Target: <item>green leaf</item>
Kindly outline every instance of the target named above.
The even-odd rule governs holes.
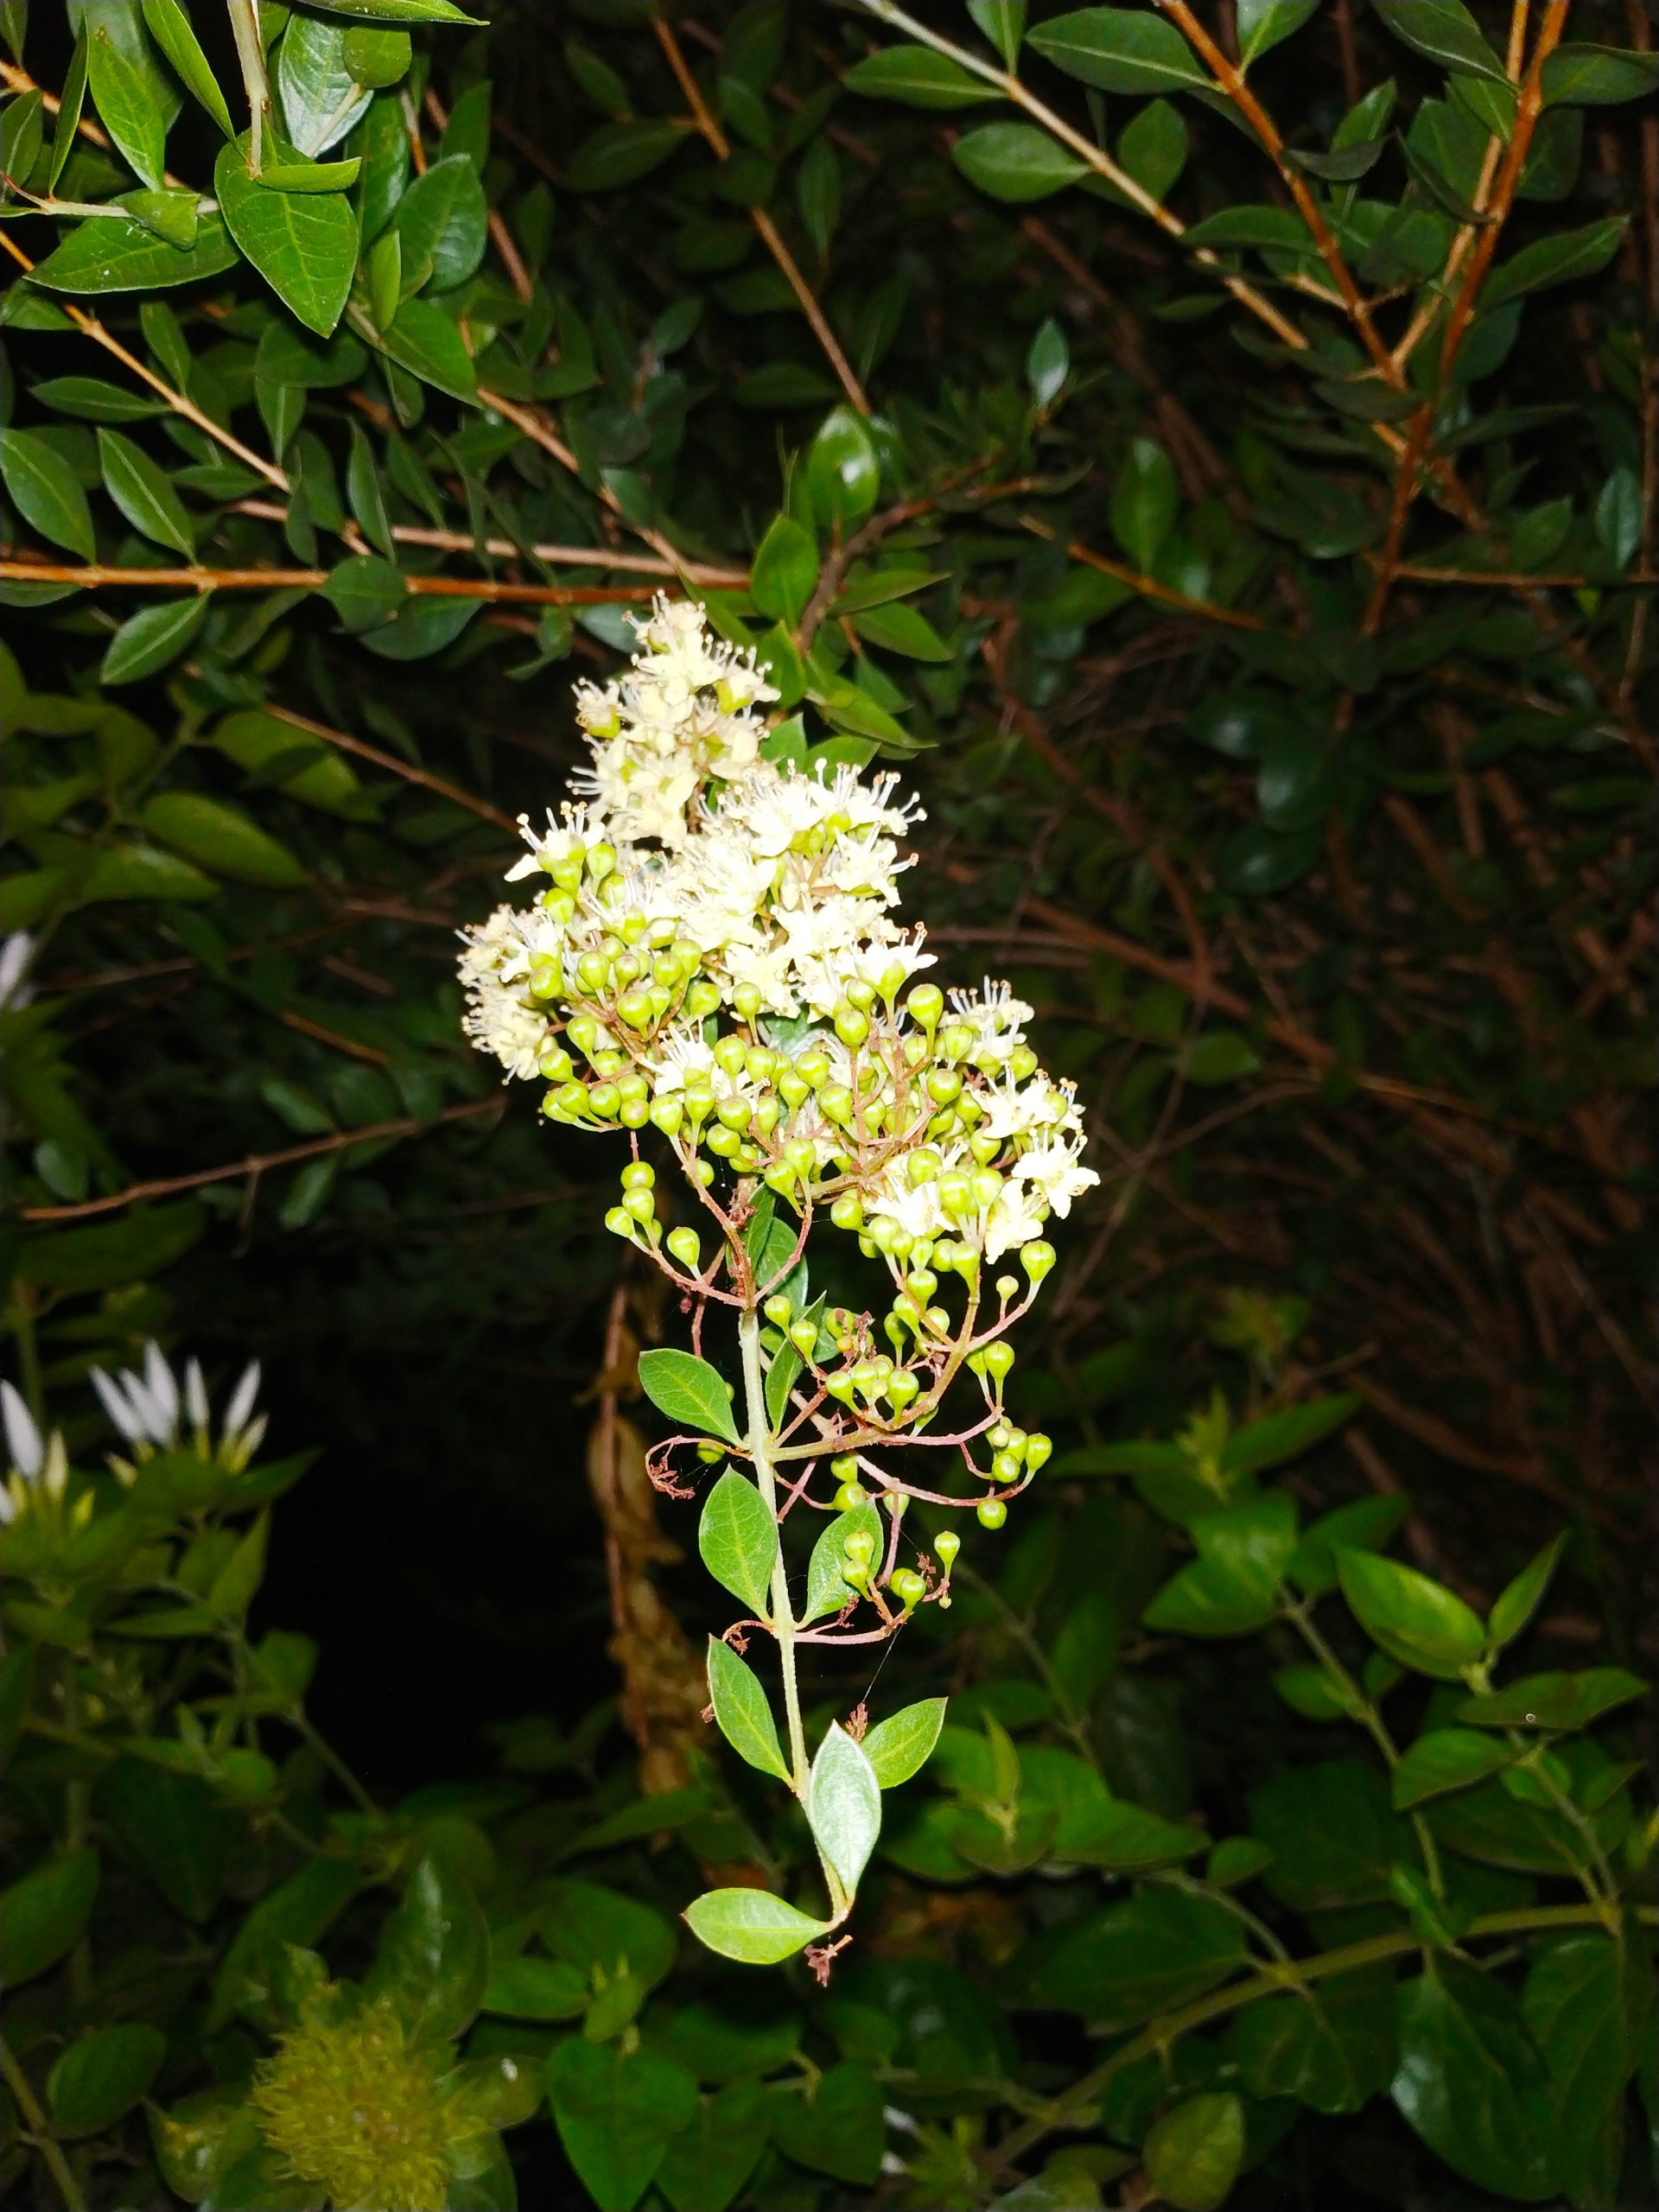
[[[1648,1694],[1648,1686],[1635,1675],[1617,1668],[1593,1668],[1576,1672],[1549,1672],[1531,1675],[1487,1695],[1465,1698],[1456,1709],[1455,1719],[1475,1726],[1505,1728],[1528,1726],[1568,1732],[1583,1729],[1619,1705]]]
[[[1263,1878],[1274,1896],[1300,1912],[1381,1903],[1390,1896],[1390,1870],[1395,1861],[1410,1855],[1410,1831],[1391,1809],[1386,1782],[1380,1774],[1356,1759],[1343,1758],[1282,1773],[1249,1792],[1250,1831],[1274,1853],[1274,1861]]]
[[[861,1593],[846,1578],[846,1540],[856,1531],[869,1535],[873,1546],[871,1572],[879,1572],[885,1531],[875,1507],[868,1503],[849,1509],[836,1516],[817,1537],[809,1560],[807,1596],[799,1620],[804,1626],[826,1615],[837,1613]]]
[[[1541,288],[1596,274],[1614,257],[1627,226],[1628,219],[1622,216],[1606,219],[1525,247],[1491,270],[1480,294],[1480,306],[1485,313],[1505,302]]]
[[[155,542],[176,550],[188,562],[195,556],[194,527],[164,471],[130,438],[113,429],[101,429],[98,433],[99,455],[105,488],[131,526]]]
[[[106,686],[117,686],[145,679],[171,664],[189,645],[204,622],[210,607],[207,594],[193,594],[185,597],[156,601],[127,620],[111,638],[99,668],[99,681]]]
[[[1574,2205],[1612,2206],[1620,2201],[1625,2087],[1637,2066],[1643,2031],[1652,2005],[1652,1975],[1645,1962],[1638,1964],[1627,1946],[1598,1932],[1567,1937],[1544,1952],[1531,1967],[1520,1998],[1522,2018],[1545,2062],[1560,2138],[1561,2184]]]
[[[120,152],[145,184],[156,190],[162,188],[165,158],[166,119],[156,99],[160,86],[153,73],[135,61],[116,44],[105,29],[94,28],[87,51],[90,89],[100,118]]]
[[[1509,79],[1502,61],[1485,40],[1473,15],[1459,0],[1391,0],[1379,16],[1384,26],[1405,44],[1456,73],[1469,73],[1508,86]]]
[[[755,553],[751,575],[750,594],[761,613],[792,626],[801,620],[819,575],[817,553],[810,533],[791,516],[780,513],[771,524]]]
[[[621,122],[602,124],[577,147],[567,165],[570,188],[580,192],[602,192],[635,182],[661,165],[686,140],[686,129],[677,123]]]
[[[1441,1680],[1456,1681],[1480,1657],[1486,1643],[1484,1625],[1471,1609],[1452,1592],[1416,1570],[1382,1556],[1351,1548],[1337,1551],[1338,1578],[1350,1607],[1374,1642],[1401,1663]]]
[[[885,48],[856,61],[844,72],[842,81],[846,89],[871,97],[889,99],[921,109],[948,110],[1000,99],[1001,92],[951,58],[919,45]]]
[[[55,2132],[72,2138],[96,2133],[113,2125],[137,2104],[150,2087],[167,2053],[167,2037],[160,2029],[146,2022],[130,2021],[83,2034],[56,2059],[48,2080],[47,2099]]]
[[[1247,69],[1263,54],[1299,31],[1316,12],[1319,0],[1237,0],[1236,29],[1242,68]]]
[[[286,761],[297,762],[291,770],[284,769],[275,779],[277,787],[291,797],[322,810],[349,815],[359,814],[365,804],[362,787],[347,762],[300,725],[267,709],[245,709],[224,717],[212,733],[212,743],[251,775],[263,778],[264,772]],[[308,749],[313,757],[301,760]]]
[[[453,0],[313,0],[311,3],[329,12],[370,22],[483,26],[487,20],[466,14]]]
[[[599,2212],[632,2212],[661,2166],[670,2139],[691,2124],[698,2109],[695,2078],[674,2061],[645,2048],[627,2052],[616,2041],[598,2045],[577,2035],[559,2044],[547,2061],[548,2094],[565,2153]]]
[[[1113,1798],[1093,1808],[1064,1817],[1051,1849],[1053,1859],[1067,1863],[1093,1866],[1110,1873],[1127,1874],[1143,1872],[1203,1853],[1211,1840],[1203,1830],[1184,1821],[1173,1821],[1139,1805]]]
[[[674,2212],[726,2212],[742,2190],[765,2149],[771,2133],[770,2101],[760,2082],[737,2080],[701,2103],[696,2122],[672,2140],[655,2183]]]
[[[1183,2212],[1213,2212],[1229,2195],[1243,2163],[1245,2147],[1245,2113],[1242,2099],[1231,2093],[1212,2092],[1188,2098],[1157,2120],[1147,2138],[1142,2154],[1147,2177],[1159,2198]]]
[[[863,611],[852,618],[854,630],[869,644],[912,659],[938,664],[955,658],[955,649],[917,609],[899,602],[892,602]]]
[[[707,1675],[715,1720],[728,1740],[750,1766],[787,1781],[787,1768],[765,1690],[756,1675],[729,1645],[711,1637],[708,1644]]]
[[[1048,1932],[1030,1947],[1023,1960],[1022,1986],[1030,2002],[1076,2012],[1102,2033],[1126,2032],[1155,2014],[1182,2005],[1229,1979],[1247,1961],[1248,1939],[1243,1923],[1224,1905],[1205,1897],[1153,1887],[1124,1902]]]
[[[344,138],[367,111],[371,100],[345,64],[345,32],[340,26],[302,13],[290,17],[277,52],[276,86],[286,136],[293,153],[304,160],[313,159]],[[283,149],[266,146],[266,160],[283,160]]]
[[[1016,69],[1027,19],[1027,0],[967,0],[968,11],[983,36],[995,47],[1009,72]]]
[[[1627,567],[1640,545],[1643,518],[1642,495],[1635,470],[1621,463],[1611,471],[1595,505],[1594,526],[1598,543],[1618,569]]]
[[[182,85],[202,106],[227,138],[234,136],[234,127],[221,89],[195,35],[189,19],[179,0],[142,0],[144,22]]]
[[[707,1892],[688,1907],[683,1916],[695,1935],[709,1948],[744,1964],[774,1965],[793,1955],[830,1929],[830,1923],[812,1918],[779,1897],[754,1888],[729,1888]]]
[[[95,1851],[78,1849],[48,1857],[0,1893],[0,1952],[9,1987],[27,1981],[57,1962],[79,1938],[90,1917],[99,1885],[99,1862]]]
[[[235,265],[238,257],[220,214],[215,211],[200,214],[194,245],[186,251],[168,245],[142,221],[110,216],[86,219],[73,229],[30,274],[30,283],[78,295],[153,289],[190,283],[219,274]]]
[[[402,1902],[387,1923],[364,1987],[370,1996],[390,1999],[406,2032],[415,2040],[437,2044],[451,2042],[465,2030],[478,2011],[492,1973],[488,1926],[472,1890],[444,1860],[427,1856],[414,1866]]]
[[[1114,536],[1135,565],[1145,572],[1152,569],[1173,526],[1179,500],[1174,468],[1160,446],[1152,440],[1137,436],[1118,472],[1113,489],[1110,512]]]
[[[1565,42],[1547,56],[1541,73],[1541,86],[1546,103],[1586,105],[1620,103],[1643,97],[1659,86],[1659,54],[1650,51],[1620,49],[1592,43]]]
[[[854,1894],[880,1831],[880,1784],[864,1749],[833,1721],[812,1764],[805,1803],[808,1821],[818,1847],[849,1897]]]
[[[96,558],[96,543],[88,499],[63,454],[40,432],[8,429],[0,431],[0,479],[22,518],[51,543],[66,548],[89,562]]]
[[[1049,20],[1027,34],[1027,44],[1068,73],[1103,91],[1127,93],[1154,93],[1211,86],[1212,79],[1176,26],[1159,16],[1122,8],[1090,7]]]
[[[815,514],[823,521],[844,524],[861,521],[873,509],[880,490],[880,471],[874,445],[864,417],[845,404],[835,408],[823,422],[809,448],[806,461],[806,480]]]
[[[1408,1516],[1412,1503],[1408,1495],[1398,1491],[1384,1496],[1363,1497],[1321,1516],[1306,1531],[1290,1562],[1287,1574],[1308,1597],[1319,1595],[1338,1586],[1337,1551],[1344,1547],[1370,1551],[1382,1549]]]
[[[88,69],[88,41],[84,23],[76,39],[73,52],[62,84],[49,161],[47,188],[48,193],[54,193],[71,154],[75,149],[87,85]]]
[[[393,219],[402,252],[402,287],[405,296],[416,292],[429,281],[439,290],[448,289],[474,274],[482,260],[487,239],[488,204],[476,168],[466,155],[455,154],[435,162],[410,184]]]
[[[143,419],[167,412],[167,403],[149,394],[130,392],[100,378],[80,376],[66,376],[42,380],[32,387],[32,397],[38,402],[66,414],[96,422],[114,423]]]
[[[359,226],[349,200],[341,194],[292,194],[276,190],[256,181],[247,169],[248,133],[221,148],[214,168],[215,191],[224,219],[237,245],[303,325],[325,337],[332,333],[346,303],[357,257]]]
[[[1515,1755],[1507,1745],[1476,1731],[1457,1728],[1432,1729],[1409,1746],[1390,1774],[1392,1802],[1396,1810],[1404,1810],[1435,1796],[1471,1785],[1512,1763]]]
[[[657,1349],[641,1353],[639,1363],[639,1380],[646,1396],[671,1421],[737,1444],[741,1440],[734,1420],[730,1394],[717,1371],[707,1361],[676,1349]]]
[[[113,1762],[98,1783],[94,1802],[98,1814],[177,1912],[198,1923],[211,1913],[222,1894],[231,1831],[207,1783],[198,1777],[157,1766],[141,1758],[123,1755]]]
[[[337,564],[329,573],[321,594],[339,617],[343,629],[360,636],[391,621],[404,607],[409,597],[407,580],[393,559],[372,556],[353,556]]]
[[[952,144],[951,157],[965,178],[994,198],[1017,204],[1049,197],[1089,174],[1089,164],[1067,152],[1046,132],[1025,124],[1008,122],[984,125],[963,136]]]
[[[1382,1967],[1332,1977],[1303,1995],[1273,1997],[1249,2006],[1237,2016],[1234,2036],[1241,2081],[1253,2097],[1291,2096],[1327,2115],[1357,2112],[1371,2097],[1386,2090],[1396,2069],[1391,1972]]]
[[[1362,1402],[1349,1393],[1325,1398],[1308,1401],[1245,1424],[1230,1436],[1220,1456],[1223,1471],[1230,1475],[1257,1472],[1294,1459],[1346,1424]]]
[[[1253,248],[1295,253],[1311,251],[1311,238],[1300,215],[1293,209],[1262,204],[1246,204],[1226,209],[1189,226],[1181,241],[1186,247]]]
[[[1208,1637],[1230,1637],[1255,1632],[1273,1617],[1278,1589],[1296,1547],[1294,1505],[1286,1494],[1278,1493],[1192,1517],[1189,1528],[1200,1556],[1166,1584],[1142,1612],[1142,1621],[1151,1629]]]
[[[773,2132],[779,2146],[791,2160],[816,2172],[826,2173],[866,2193],[879,2179],[887,2146],[884,2096],[880,2086],[865,2065],[847,2062],[830,2068],[815,2084],[811,2096],[793,2094],[780,2088],[772,2093]]]
[[[932,1751],[944,1725],[948,1700],[938,1696],[907,1706],[872,1727],[862,1740],[862,1751],[881,1789],[893,1789],[912,1778],[924,1765]]]
[[[1390,2093],[1396,2107],[1421,2139],[1457,2173],[1478,2188],[1523,2202],[1538,2202],[1555,2193],[1555,2132],[1541,2065],[1515,2016],[1512,2000],[1500,1982],[1452,1960],[1439,1959],[1433,1972],[1402,1985],[1395,1993],[1400,2058]]]
[[[1070,353],[1065,337],[1058,323],[1051,316],[1040,325],[1027,350],[1025,373],[1034,406],[1042,410],[1051,406],[1063,390],[1071,365]]]
[[[378,29],[365,26],[347,30],[341,45],[341,61],[354,82],[367,89],[384,89],[399,82],[407,73],[412,61],[413,48],[407,32],[397,29]]]
[[[1491,1610],[1486,1626],[1490,1646],[1495,1650],[1514,1640],[1528,1624],[1545,1593],[1567,1541],[1565,1532],[1552,1541],[1502,1592]]]
[[[475,403],[477,396],[476,371],[458,327],[435,304],[422,299],[405,300],[390,324],[378,334],[378,343],[394,361],[415,376],[454,397]]]
[[[565,1878],[553,1885],[539,1927],[545,1947],[589,1974],[613,1979],[626,1971],[646,1990],[664,1980],[673,1967],[677,1948],[676,1931],[659,1912],[636,1899],[597,1884]]]
[[[288,1948],[313,1945],[351,1902],[359,1885],[359,1873],[353,1859],[321,1854],[308,1861],[253,1907],[230,1942],[219,1967],[207,2018],[209,2032],[223,2026],[239,2011],[268,2023],[280,2016],[275,1998]]]
[[[522,1955],[500,1960],[494,1964],[479,2009],[485,2013],[530,2020],[560,2020],[578,2018],[585,2012],[591,1994],[586,1975],[571,1962]]]
[[[164,792],[147,800],[139,815],[143,825],[157,840],[213,873],[234,880],[276,888],[297,887],[308,879],[299,860],[239,810],[219,800],[194,792]]]

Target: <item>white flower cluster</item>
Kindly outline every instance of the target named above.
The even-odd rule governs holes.
[[[893,920],[902,837],[921,814],[887,773],[865,780],[848,764],[804,769],[764,759],[759,707],[777,696],[747,656],[711,640],[700,607],[658,600],[625,679],[577,696],[595,761],[582,781],[587,795],[539,830],[520,823],[531,851],[510,874],[552,879],[529,910],[504,906],[463,937],[467,1033],[513,1077],[549,1080],[548,1114],[587,1127],[655,1125],[673,1139],[689,1171],[706,1185],[718,1160],[795,1201],[831,1199],[836,1220],[899,1259],[942,1239],[975,1262],[1028,1244],[1097,1177],[1079,1163],[1083,1136],[1071,1087],[1045,1077],[1023,1032],[1032,1011],[999,986],[945,996],[930,982],[899,995],[935,957]]]

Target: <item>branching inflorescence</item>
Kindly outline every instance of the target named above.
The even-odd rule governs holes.
[[[796,1676],[798,1645],[880,1643],[925,1603],[946,1604],[960,1539],[947,1528],[914,1566],[899,1564],[900,1522],[908,1502],[970,1509],[992,1530],[1050,1455],[1048,1438],[1018,1427],[1003,1407],[1014,1351],[1006,1338],[1055,1262],[1044,1225],[1091,1183],[1072,1086],[1046,1076],[1023,1033],[1031,1011],[1001,985],[947,994],[918,976],[935,964],[920,929],[894,922],[901,839],[921,814],[888,774],[864,779],[844,740],[807,751],[795,727],[768,732],[764,709],[776,696],[749,654],[712,639],[701,607],[658,600],[627,677],[577,695],[594,756],[582,798],[524,833],[531,850],[511,874],[551,879],[530,908],[502,907],[465,937],[467,1032],[515,1077],[544,1081],[549,1117],[588,1129],[627,1131],[632,1155],[607,1224],[666,1273],[691,1311],[694,1352],[647,1351],[639,1363],[646,1394],[684,1429],[652,1452],[652,1479],[679,1496],[685,1459],[734,1460],[710,1491],[699,1534],[703,1560],[750,1611],[709,1647],[711,1705],[722,1731],[750,1764],[785,1781],[806,1807],[830,1899],[823,1920],[754,1890],[713,1891],[687,1917],[713,1948],[758,1963],[785,1958],[844,1923],[880,1827],[880,1790],[914,1773],[938,1737],[943,1700],[892,1716],[860,1741],[836,1724],[809,1758]],[[822,1217],[887,1265],[893,1300],[880,1319],[810,1296],[804,1254]],[[710,1230],[664,1224],[655,1170],[639,1146],[648,1128],[665,1138]],[[742,1411],[700,1350],[709,1302],[736,1310],[744,1383]],[[779,1743],[766,1694],[740,1654],[754,1627],[779,1644],[789,1740]],[[779,1530],[798,1511],[824,1516],[798,1611]],[[895,1470],[909,1446],[944,1453],[941,1473],[922,1484]]]

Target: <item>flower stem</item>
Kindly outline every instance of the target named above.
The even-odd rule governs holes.
[[[86,2212],[86,2199],[60,2145],[52,2138],[49,2121],[24,2071],[3,2038],[0,2037],[0,2074],[10,2091],[68,2212]]]
[[[752,1306],[741,1313],[739,1321],[748,1447],[760,1497],[775,1524],[777,1518],[777,1489],[760,1356],[759,1313]],[[797,1675],[795,1637],[797,1624],[792,1612],[780,1541],[773,1564],[771,1580],[772,1624],[779,1650],[789,1737],[791,1784],[798,1796],[804,1796],[809,1770]]]

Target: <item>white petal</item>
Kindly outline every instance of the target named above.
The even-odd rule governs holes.
[[[0,1484],[0,1527],[5,1526],[15,1517],[16,1508],[7,1487]]]
[[[254,1420],[239,1440],[239,1448],[245,1460],[251,1460],[257,1452],[268,1427],[268,1415],[262,1414]]]
[[[210,1406],[200,1363],[194,1357],[188,1362],[185,1372],[185,1402],[190,1423],[196,1429],[206,1430],[210,1421]]]
[[[245,1426],[252,1412],[257,1396],[261,1378],[261,1364],[256,1358],[250,1363],[240,1378],[225,1414],[225,1428],[227,1435],[233,1435]]]
[[[153,1338],[146,1345],[143,1372],[144,1385],[149,1400],[158,1410],[166,1431],[170,1434],[176,1424],[180,1405],[177,1384],[169,1364]]]
[[[38,1474],[43,1460],[43,1446],[37,1427],[18,1390],[9,1382],[0,1382],[0,1421],[3,1424],[8,1452],[12,1465],[25,1477],[32,1478]]]
[[[144,1433],[130,1404],[127,1395],[119,1383],[100,1370],[93,1369],[91,1372],[91,1381],[110,1420],[125,1440],[130,1443],[138,1441]]]

